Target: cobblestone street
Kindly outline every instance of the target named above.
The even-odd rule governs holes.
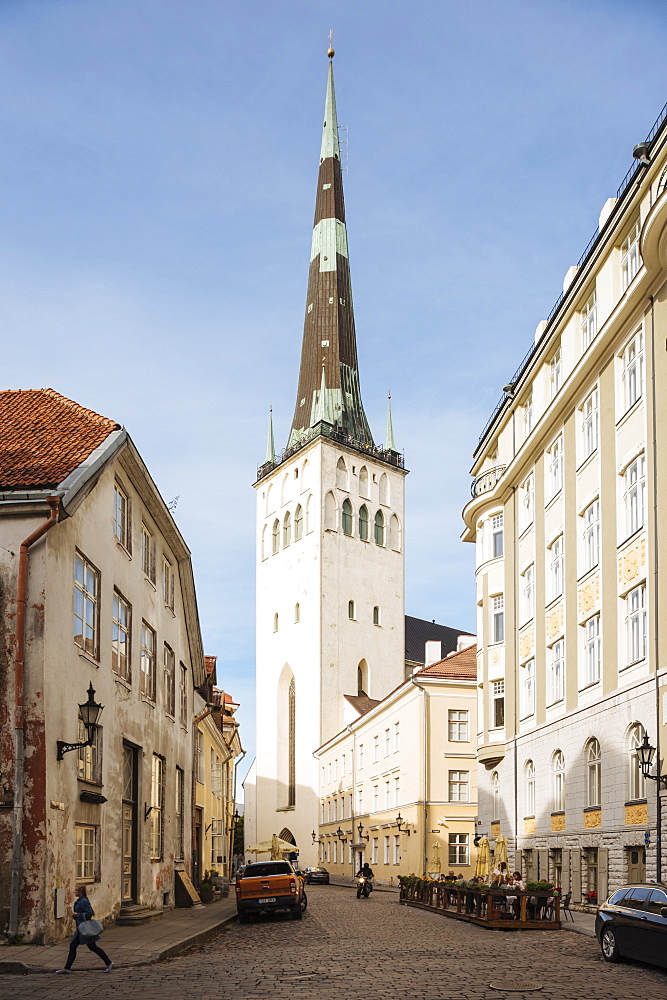
[[[260,918],[249,925],[233,924],[212,942],[181,957],[150,966],[129,969],[115,968],[109,976],[99,970],[74,972],[69,976],[50,975],[2,976],[0,995],[7,1000],[38,998],[60,1000],[140,998],[144,1000],[214,1000],[231,997],[235,1000],[350,1000],[486,1000],[506,996],[540,996],[554,1000],[652,1000],[667,997],[667,975],[635,963],[612,965],[602,962],[596,940],[570,932],[493,932],[398,904],[395,894],[376,892],[368,899],[357,900],[352,889],[333,886],[310,887],[308,909],[300,923],[283,914]],[[512,993],[490,989],[489,983],[541,984],[540,992]]]

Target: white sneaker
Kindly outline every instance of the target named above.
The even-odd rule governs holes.
[[[104,971],[105,973],[109,973],[114,967],[114,963],[113,962],[109,962],[111,963],[106,967]]]

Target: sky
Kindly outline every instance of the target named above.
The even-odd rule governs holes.
[[[264,459],[269,405],[273,406],[277,448],[286,445],[296,393],[327,69],[328,30],[333,28],[338,116],[349,153],[344,181],[362,394],[376,442],[384,438],[387,391],[391,389],[395,438],[407,464],[406,613],[466,630],[475,630],[474,553],[461,540],[461,511],[469,496],[472,453],[488,416],[561,290],[563,278],[595,230],[600,210],[632,164],[632,147],[645,137],[667,98],[667,9],[663,0],[195,0],[1,0],[0,7],[0,312],[2,388],[51,387],[126,426],[167,502],[178,497],[175,518],[192,552],[205,652],[217,655],[219,683],[237,699],[247,766],[254,754],[254,597],[256,468]]]

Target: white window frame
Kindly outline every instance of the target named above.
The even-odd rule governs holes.
[[[582,406],[582,458],[584,460],[591,456],[598,448],[599,442],[599,395],[597,386],[585,400]]]
[[[535,661],[532,657],[521,666],[521,697],[522,707],[521,718],[527,718],[535,715]]]
[[[526,763],[525,768],[526,809],[525,817],[533,817],[536,815],[535,810],[535,767],[533,761],[531,760]]]
[[[533,427],[533,418],[534,414],[533,399],[533,394],[531,390],[523,405],[523,412],[524,434],[525,438],[527,438],[531,432]]]
[[[588,808],[601,807],[601,748],[598,740],[595,738],[589,741],[586,751],[587,772],[586,785],[586,802]]]
[[[504,728],[504,719],[505,713],[504,709],[505,691],[505,682],[503,678],[502,680],[496,680],[491,682],[492,691],[491,706],[491,729],[497,729]],[[502,722],[498,723],[499,714],[502,718]]]
[[[371,860],[371,864],[378,864],[379,838],[374,836],[372,839]]]
[[[549,648],[550,658],[550,665],[549,704],[555,704],[563,700],[565,687],[564,682],[565,656],[564,639],[559,639]]]
[[[448,844],[449,866],[464,867],[469,865],[469,834],[465,833],[450,833],[448,836]]]
[[[553,761],[554,795],[553,807],[554,805],[554,812],[565,812],[565,762],[563,752],[559,750],[554,754]]]
[[[141,537],[141,561],[142,569],[146,577],[153,583],[155,583],[155,547],[154,536],[144,522],[142,522]]]
[[[501,643],[505,641],[504,612],[504,595],[495,595],[491,598],[492,606],[492,636],[491,643]]]
[[[620,246],[620,257],[621,278],[622,292],[627,289],[638,272],[642,263],[639,246],[640,232],[640,221],[639,216],[626,235]]]
[[[624,405],[625,411],[629,410],[643,395],[644,389],[644,359],[643,328],[640,327],[628,342],[622,353],[622,374]]]
[[[130,501],[127,493],[116,480],[114,484],[114,506],[113,529],[114,535],[119,543],[129,552],[131,550],[130,535]]]
[[[561,534],[552,541],[550,548],[549,573],[550,583],[550,600],[552,601],[562,596],[564,583],[564,536]]]
[[[559,391],[562,385],[562,351],[560,343],[552,356],[549,365],[549,376],[550,398],[552,401]]]
[[[157,635],[155,631],[146,621],[142,619],[141,628],[140,684],[140,693],[150,701],[155,702],[156,696],[156,655]]]
[[[77,549],[75,553],[74,577],[73,636],[76,644],[95,659],[99,657],[98,641],[99,637],[99,606],[101,575],[94,565]],[[77,643],[77,637],[80,633],[81,641]],[[78,623],[82,624],[81,629],[77,631]]]
[[[626,537],[629,537],[645,525],[645,495],[646,491],[645,470],[645,457],[642,453],[625,469],[624,482],[624,504],[626,524]]]
[[[625,599],[625,607],[626,611],[625,620],[627,666],[645,660],[647,635],[646,622],[646,587],[643,583],[628,593]]]
[[[584,687],[598,683],[600,679],[601,653],[600,613],[591,616],[583,625],[584,645]]]
[[[470,771],[457,770],[448,770],[448,798],[449,802],[464,802],[466,803],[470,801]]]
[[[448,709],[448,738],[449,742],[469,742],[469,710],[455,709]]]
[[[114,589],[112,600],[112,644],[111,654],[112,670],[127,681],[131,682],[131,670],[130,647],[132,612],[131,606],[117,589]]]
[[[588,572],[599,564],[600,552],[600,502],[598,497],[584,510],[583,515],[584,526],[583,531],[583,552],[584,572]]]
[[[549,486],[549,499],[555,498],[561,491],[563,487],[563,435],[559,434],[552,443],[548,450],[549,462],[548,468]]]
[[[596,290],[594,289],[588,298],[583,307],[580,314],[580,322],[582,337],[582,345],[584,352],[591,345],[597,334],[597,305]]]
[[[490,559],[502,558],[504,554],[504,514],[501,512],[492,515],[490,519],[491,523],[491,548]]]
[[[524,570],[522,576],[522,620],[521,624],[528,622],[534,617],[535,611],[535,567],[533,563]]]
[[[535,487],[535,473],[531,472],[524,482],[521,488],[521,532],[534,523]]]
[[[637,749],[641,744],[645,734],[645,730],[641,724],[636,724],[631,727],[629,740],[630,746],[629,775],[629,800],[646,799],[646,779],[642,772],[637,753]]]
[[[97,827],[90,825],[76,825],[75,830],[75,867],[76,881],[90,883],[96,880]]]

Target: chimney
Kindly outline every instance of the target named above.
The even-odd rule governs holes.
[[[442,645],[441,640],[429,640],[425,642],[425,668],[442,659]]]

